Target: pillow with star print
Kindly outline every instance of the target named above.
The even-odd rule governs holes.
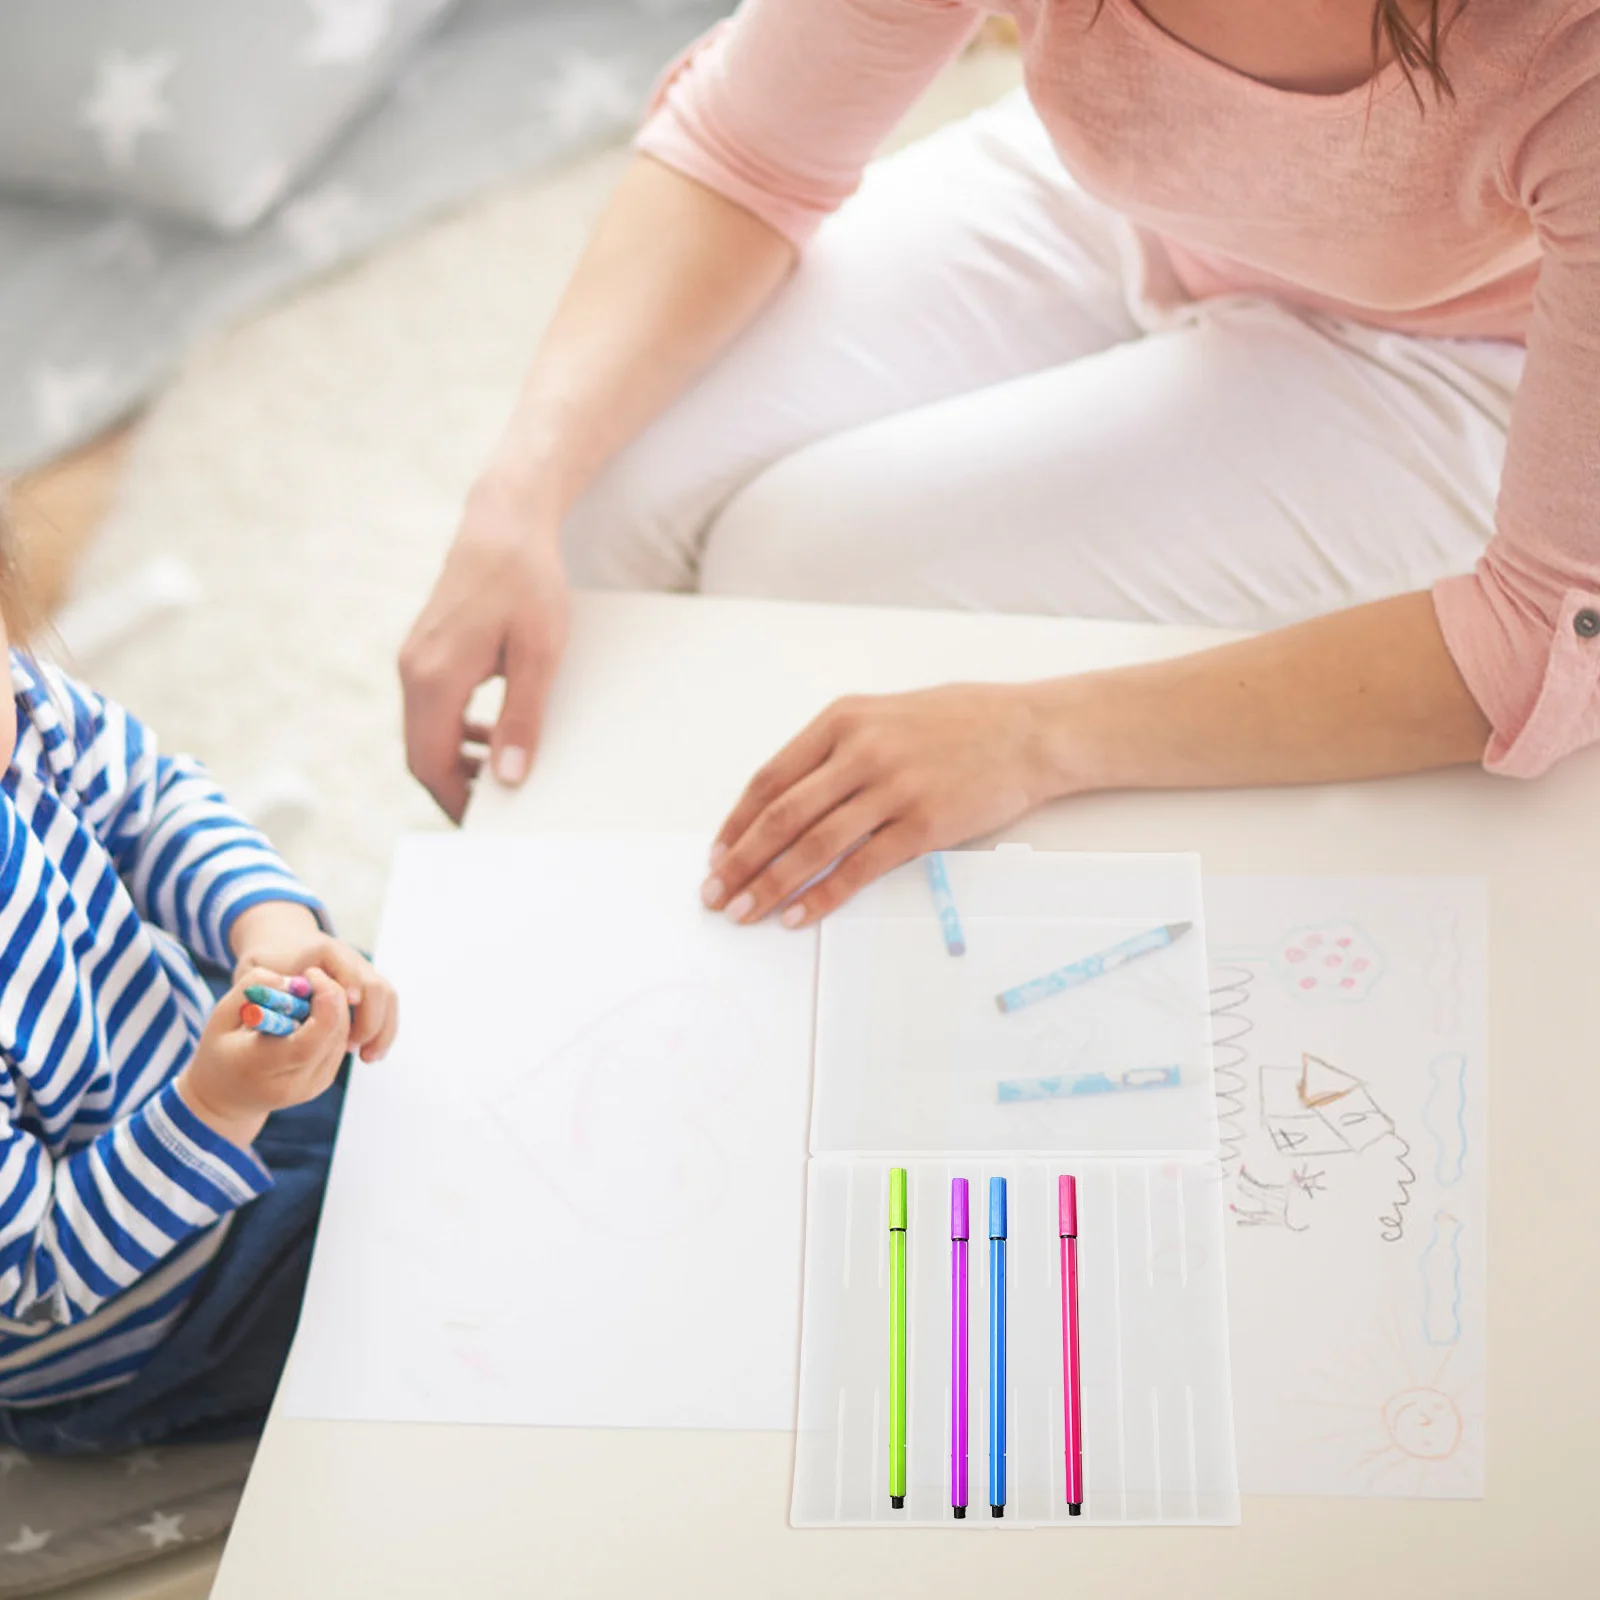
[[[358,114],[385,90],[416,41],[456,0],[49,0],[45,3],[0,6],[0,189],[60,199],[110,202],[165,212],[225,233],[244,232],[270,211]]]

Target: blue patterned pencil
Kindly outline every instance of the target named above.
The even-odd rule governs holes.
[[[924,858],[925,869],[947,951],[952,956],[964,955],[966,947],[961,923],[949,882],[942,853],[934,852]]]
[[[1180,922],[1155,928],[1134,936],[1104,950],[996,995],[996,1005],[1002,1013],[1010,1013],[1090,981],[1116,969],[1130,961],[1167,947],[1192,928],[1191,922]]]

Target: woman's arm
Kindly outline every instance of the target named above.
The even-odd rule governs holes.
[[[460,530],[431,596],[412,629],[400,659],[408,765],[448,814],[460,820],[476,767],[461,751],[464,736],[489,742],[497,775],[510,784],[522,780],[536,745],[545,693],[565,642],[567,596],[559,549],[560,523],[599,467],[653,417],[748,322],[789,271],[795,252],[787,240],[738,205],[642,155],[626,173],[549,327],[504,437],[468,498]],[[506,678],[506,699],[493,732],[463,723],[468,700],[479,684],[499,674]]]
[[[736,16],[690,52],[669,79],[639,140],[645,155],[629,169],[554,317],[507,432],[471,495],[448,562],[401,655],[409,763],[445,810],[459,819],[477,764],[462,752],[463,739],[489,743],[495,772],[506,782],[520,782],[536,745],[545,691],[565,642],[567,598],[558,545],[560,522],[601,466],[668,404],[754,316],[789,271],[800,243],[857,187],[864,166],[910,104],[979,24],[981,12],[967,0],[745,0]],[[465,707],[476,685],[501,674],[507,697],[493,730],[465,724]]]
[[[821,715],[756,776],[719,832],[703,897],[739,921],[754,921],[774,910],[832,861],[840,864],[781,914],[786,925],[801,926],[826,914],[874,878],[916,855],[993,831],[1048,800],[1094,790],[1275,785],[1364,778],[1477,761],[1490,730],[1445,647],[1430,596],[1420,592],[1365,605],[1254,638],[1171,660],[1027,685],[956,685],[908,694],[840,701]]]

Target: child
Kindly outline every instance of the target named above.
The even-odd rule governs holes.
[[[169,1441],[225,1438],[259,1429],[274,1390],[298,1313],[342,1092],[341,1064],[348,1049],[374,1061],[387,1051],[397,1025],[394,992],[359,953],[325,932],[321,909],[257,832],[236,815],[197,762],[158,754],[149,732],[129,714],[12,647],[0,620],[0,653],[8,659],[13,695],[0,695],[0,1272],[0,1443],[43,1454],[122,1450]],[[297,973],[311,983],[311,1014],[290,1037],[267,1037],[240,1024],[245,985],[283,985]],[[0,599],[15,618],[19,599],[6,527],[0,522]]]

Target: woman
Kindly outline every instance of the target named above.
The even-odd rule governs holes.
[[[462,740],[488,735],[497,776],[520,783],[537,738],[541,699],[563,643],[567,581],[1024,610],[1252,628],[1258,637],[1181,660],[1039,684],[935,691],[846,702],[824,714],[758,774],[719,834],[705,899],[741,921],[760,919],[830,861],[845,861],[782,913],[800,926],[911,854],[987,832],[1047,798],[1106,787],[1266,784],[1346,779],[1470,762],[1531,778],[1600,732],[1600,0],[1198,0],[1015,0],[1028,92],[872,169],[850,203],[866,161],[908,104],[971,34],[979,12],[958,0],[752,0],[678,65],[540,350],[510,428],[471,496],[456,544],[402,657],[410,764],[448,811],[459,815],[473,770]],[[462,724],[469,691],[503,671],[508,695],[493,732]]]

